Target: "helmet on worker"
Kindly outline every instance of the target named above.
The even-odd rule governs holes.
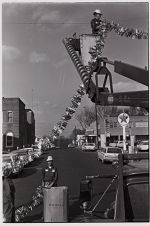
[[[102,15],[102,13],[100,9],[96,9],[93,13],[93,15],[100,14],[98,15]]]
[[[46,161],[49,162],[49,161],[53,161],[53,157],[52,156],[48,156]]]

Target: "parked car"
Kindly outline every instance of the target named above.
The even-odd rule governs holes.
[[[13,168],[11,158],[9,157],[2,156],[2,168],[3,170],[7,168],[8,170],[9,168],[9,173],[10,171],[12,175]]]
[[[109,145],[111,147],[116,147],[117,146],[117,142],[110,142]]]
[[[30,161],[29,162],[30,156],[29,158],[28,150],[26,149],[20,149],[12,151],[12,153],[17,153],[19,157],[20,160],[25,167]]]
[[[116,146],[119,148],[123,148],[123,141],[118,141]],[[127,147],[129,145],[127,141],[126,144]]]
[[[100,159],[103,163],[106,162],[112,162],[116,160],[118,160],[118,154],[122,153],[122,149],[117,147],[111,147],[107,146],[109,147],[99,149],[98,151],[97,149],[98,159],[99,161]]]
[[[84,151],[95,151],[96,150],[96,146],[95,143],[83,143],[81,148],[83,152]]]
[[[3,165],[6,165],[4,164],[9,163],[9,165],[11,161],[11,166],[10,166],[12,169],[12,174],[17,174],[23,170],[24,166],[20,160],[19,155],[17,153],[13,153],[12,152],[5,154],[3,152]],[[8,164],[7,165],[8,167]]]
[[[140,142],[137,146],[138,151],[148,151],[149,149],[149,141],[148,140],[144,140]]]
[[[32,147],[28,148],[23,148],[24,151],[27,151],[28,155],[28,158],[29,162],[30,162],[34,161],[35,157],[34,151]],[[20,150],[22,150],[21,148]]]
[[[75,146],[75,145],[71,143],[72,144],[68,144],[68,148],[74,148]]]
[[[41,148],[39,148],[39,146],[35,144],[36,145],[32,145],[33,150],[35,158],[39,158],[42,154],[43,152]]]

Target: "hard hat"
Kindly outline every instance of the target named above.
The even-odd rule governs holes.
[[[48,156],[46,161],[53,161],[53,157],[52,156]]]
[[[93,12],[93,15],[98,14],[102,15],[102,14],[101,10],[97,9]]]

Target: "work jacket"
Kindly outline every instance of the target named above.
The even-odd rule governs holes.
[[[43,178],[42,176],[43,185],[44,187],[48,187],[57,186],[58,174],[56,167],[52,166],[53,167],[47,167],[43,168],[42,173]]]
[[[102,20],[99,20],[95,18],[91,20],[91,26],[93,35],[94,34],[98,34],[99,28],[96,27],[99,26],[101,24]]]

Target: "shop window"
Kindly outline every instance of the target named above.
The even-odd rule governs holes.
[[[8,132],[6,135],[6,147],[13,147],[13,133],[12,132]]]
[[[110,122],[110,128],[113,128],[113,122]]]
[[[114,128],[117,128],[118,123],[116,122],[114,122]]]
[[[8,111],[8,123],[13,123],[13,112],[12,111]]]

